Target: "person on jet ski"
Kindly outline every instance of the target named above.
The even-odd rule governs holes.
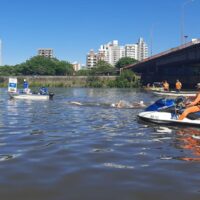
[[[183,120],[186,116],[187,118],[188,114],[198,112],[200,111],[200,83],[198,83],[197,86],[196,85],[198,91],[195,98],[192,102],[186,104],[186,108],[183,113],[179,116],[178,120]]]

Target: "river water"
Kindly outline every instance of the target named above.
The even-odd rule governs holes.
[[[10,100],[5,89],[0,89],[0,110],[1,114],[0,121],[0,199],[5,200],[93,200],[144,200],[167,199],[195,200],[200,199],[200,129],[195,128],[171,127],[156,126],[138,121],[137,115],[143,109],[119,109],[110,107],[110,104],[123,100],[130,103],[143,100],[147,105],[157,99],[153,94],[131,89],[88,89],[82,88],[64,89],[54,88],[55,97],[53,101],[42,101]],[[70,101],[78,101],[83,105],[75,105]]]

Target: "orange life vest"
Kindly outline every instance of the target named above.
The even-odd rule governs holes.
[[[176,84],[176,89],[179,90],[182,88],[182,85],[180,81],[177,81]]]
[[[165,90],[169,90],[169,84],[166,82],[165,81],[163,85],[164,89]]]

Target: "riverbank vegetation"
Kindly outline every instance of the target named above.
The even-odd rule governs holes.
[[[73,66],[68,62],[64,61],[60,61],[55,58],[48,58],[41,56],[35,56],[23,63],[13,66],[0,66],[0,76],[3,77],[16,76],[20,85],[23,81],[23,77],[31,77],[26,79],[28,79],[30,86],[34,87],[43,85],[53,87],[109,87],[130,88],[134,87],[138,87],[140,82],[139,78],[131,71],[127,70],[119,74],[120,68],[132,63],[138,62],[131,58],[126,57],[121,59],[117,62],[115,67],[104,61],[99,61],[96,66],[90,69],[83,69],[76,72],[73,70]],[[0,86],[4,86],[7,85],[7,79],[5,82],[5,78],[0,78]],[[52,76],[55,77],[51,79],[47,76]],[[68,78],[72,76],[74,78]],[[86,78],[79,78],[84,77]]]
[[[52,58],[52,59],[41,56],[35,56],[23,63],[13,66],[4,66],[0,67],[0,76],[8,76],[13,75],[11,76],[32,75],[53,75],[57,76],[64,75],[72,75],[73,73],[73,66],[69,62],[63,61],[59,61],[58,59],[54,58]]]
[[[115,80],[103,80],[103,81],[97,77],[92,76],[88,76],[86,83],[86,87],[92,87],[99,88],[103,87],[114,88],[135,88],[140,86],[140,77],[136,76],[132,71],[128,70],[126,70],[119,75],[121,76],[117,76]]]

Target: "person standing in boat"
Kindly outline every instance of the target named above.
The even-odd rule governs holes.
[[[195,98],[192,102],[186,104],[186,108],[183,113],[179,116],[178,120],[183,120],[186,116],[187,118],[188,114],[198,112],[200,111],[200,83],[198,83],[197,86],[196,85],[198,91]]]
[[[28,94],[30,93],[29,85],[27,81],[25,80],[27,79],[24,79],[23,88],[23,93]]]
[[[164,91],[169,91],[169,83],[165,80],[163,84],[163,87]]]
[[[176,87],[176,91],[179,92],[180,92],[180,91],[182,87],[182,84],[177,78],[175,86]]]

